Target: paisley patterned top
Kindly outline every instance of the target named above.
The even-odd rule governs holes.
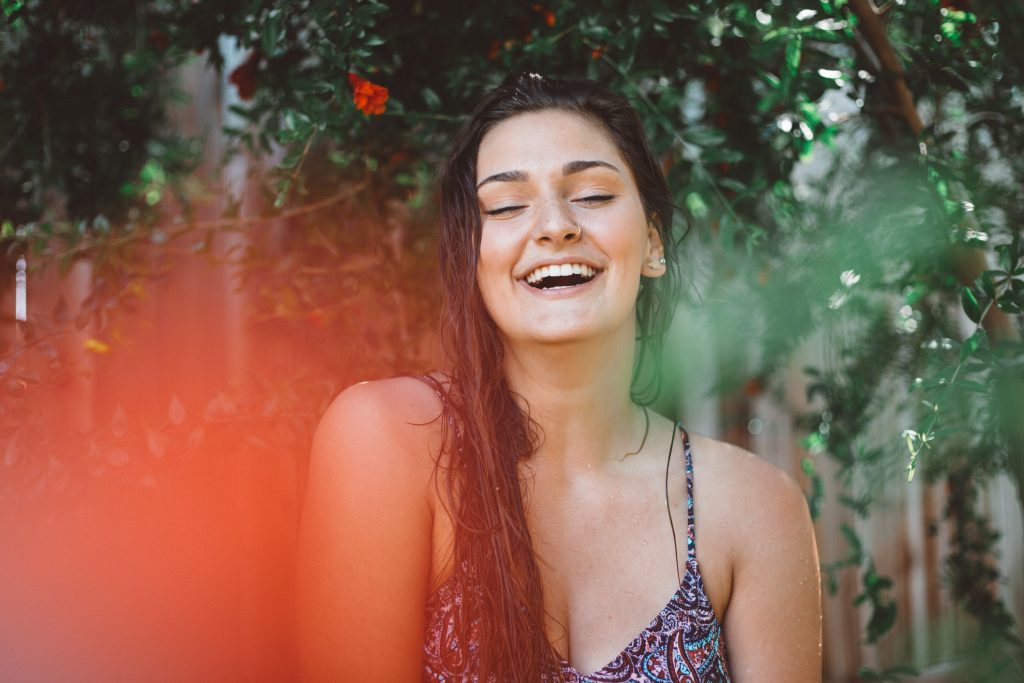
[[[637,636],[610,662],[599,670],[585,674],[572,667],[568,661],[562,660],[560,681],[567,683],[643,683],[652,681],[668,683],[713,683],[729,681],[724,638],[703,585],[696,558],[693,505],[693,468],[688,434],[679,424],[685,455],[688,508],[686,572],[678,589],[665,606]],[[468,683],[477,681],[478,654],[477,620],[469,624],[463,623],[461,607],[465,588],[456,581],[454,573],[430,598],[427,605],[427,624],[424,650],[425,656],[424,681],[434,683]]]

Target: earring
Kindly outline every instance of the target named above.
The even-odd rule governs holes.
[[[649,264],[650,267],[655,269],[665,265],[666,261],[665,257],[661,257],[658,261],[651,261]]]

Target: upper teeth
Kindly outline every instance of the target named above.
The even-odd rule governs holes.
[[[527,283],[535,283],[546,277],[563,276],[578,274],[588,278],[592,277],[597,273],[594,269],[584,264],[572,263],[574,264],[562,264],[542,266],[531,272],[526,278]]]

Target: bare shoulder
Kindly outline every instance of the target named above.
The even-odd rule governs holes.
[[[363,382],[348,387],[335,398],[322,418],[315,435],[313,453],[315,458],[344,459],[373,457],[382,466],[381,460],[393,460],[393,464],[418,469],[432,465],[440,445],[440,416],[442,405],[435,391],[424,382],[414,377],[397,377],[388,379]]]
[[[740,447],[704,436],[691,435],[695,472],[705,497],[712,499],[717,511],[728,516],[729,525],[744,542],[752,537],[763,537],[765,528],[781,526],[783,530],[800,524],[809,513],[802,489],[791,475],[765,459]]]
[[[353,385],[341,393],[327,409],[314,438],[299,538],[296,597],[300,662],[304,680],[412,681],[422,676],[424,613],[431,567],[433,514],[429,483],[434,464],[431,456],[439,444],[441,402],[429,386],[416,378],[402,377]],[[385,661],[363,656],[379,649],[386,642],[389,654]]]
[[[730,649],[730,669],[736,680],[781,681],[821,681],[821,624],[820,575],[814,530],[804,494],[793,477],[769,462],[741,448],[707,438],[693,438],[695,478],[700,476],[703,513],[710,507],[731,578],[731,590],[723,626]],[[787,629],[777,628],[780,614],[786,614]]]
[[[357,383],[342,391],[334,400],[325,413],[318,430],[330,432],[340,426],[354,427],[362,424],[366,427],[390,427],[405,431],[406,427],[422,426],[435,420],[441,411],[440,399],[431,387],[420,379],[408,376],[391,378]]]

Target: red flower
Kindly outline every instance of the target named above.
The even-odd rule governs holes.
[[[229,82],[235,85],[238,91],[239,98],[243,100],[250,100],[253,96],[256,89],[258,64],[261,56],[258,50],[252,52],[244,62],[233,70],[229,76]]]
[[[607,48],[602,46],[592,50],[591,55],[592,59],[596,60],[601,58],[605,52]]]
[[[557,18],[554,12],[548,9],[543,4],[537,3],[532,5],[533,11],[543,15],[544,20],[548,27],[553,27],[557,23]]]
[[[389,96],[388,88],[373,83],[351,72],[348,75],[348,82],[353,91],[353,101],[356,107],[366,115],[378,115],[384,113]]]

